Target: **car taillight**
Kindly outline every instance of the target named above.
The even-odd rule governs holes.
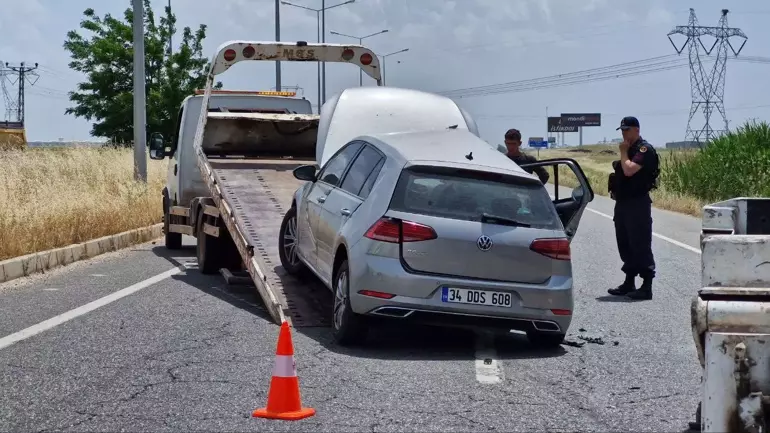
[[[429,226],[409,221],[398,221],[383,217],[373,224],[365,234],[364,236],[370,239],[386,242],[397,243],[401,240],[403,242],[415,242],[436,239],[437,235],[433,228]]]
[[[569,240],[564,238],[543,239],[536,239],[531,243],[530,248],[533,251],[551,258],[559,260],[571,260],[571,252]]]

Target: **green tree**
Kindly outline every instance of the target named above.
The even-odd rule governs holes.
[[[133,142],[133,11],[130,7],[124,11],[122,22],[109,14],[99,17],[92,8],[84,10],[85,19],[80,23],[80,29],[90,32],[90,38],[86,39],[75,30],[69,31],[64,46],[71,56],[70,68],[85,74],[87,79],[77,85],[77,91],[69,92],[69,99],[75,104],[64,112],[93,122],[91,132],[93,136],[108,138],[113,144],[127,144]],[[195,33],[188,26],[183,29],[180,43],[173,53],[169,53],[169,40],[176,32],[176,18],[168,7],[157,25],[149,0],[144,0],[145,16],[144,23],[145,35],[146,111],[147,131],[160,132],[166,137],[174,135],[175,123],[182,100],[204,85],[210,61],[202,54],[202,43],[206,36],[206,25],[201,24]],[[215,88],[221,88],[221,83],[217,83]]]

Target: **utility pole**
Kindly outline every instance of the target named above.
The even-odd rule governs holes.
[[[18,77],[17,82],[17,100],[15,105],[16,109],[16,121],[24,124],[25,118],[25,83],[29,80],[30,85],[34,85],[39,77],[34,71],[38,68],[38,63],[34,63],[34,67],[27,67],[23,61],[17,66],[11,66],[10,63],[6,62],[5,67],[8,71],[15,72]],[[30,81],[30,76],[35,77],[35,81]],[[10,115],[11,110],[7,110],[7,115]],[[6,100],[11,99],[6,96]]]
[[[170,19],[172,11],[171,6],[171,0],[168,0],[168,9],[169,21],[168,25],[169,29],[169,49],[168,47],[169,57],[173,52],[172,35],[173,27]]]
[[[143,21],[144,17],[143,0],[133,0],[133,48],[134,52],[133,65],[133,88],[134,92],[133,99],[134,110],[133,114],[134,138],[134,174],[135,180],[147,183],[146,138],[146,125],[145,64],[144,31]]]
[[[295,4],[287,1],[281,1],[282,4],[308,10],[316,13],[317,23],[317,40],[320,44],[322,39],[321,24],[321,13],[326,10],[356,2],[353,0],[349,0],[344,2],[320,9],[317,9]],[[322,104],[322,93],[321,62],[317,62],[317,102],[319,115]]]
[[[688,48],[691,88],[691,107],[687,127],[685,141],[691,140],[700,143],[703,137],[707,143],[721,131],[713,129],[710,123],[711,115],[715,109],[721,114],[725,133],[728,129],[728,122],[724,107],[724,90],[726,78],[726,66],[729,47],[733,54],[737,57],[745,44],[748,38],[741,29],[728,27],[727,20],[728,9],[722,9],[719,25],[715,27],[703,26],[699,25],[694,9],[691,7],[687,26],[677,26],[667,34],[678,55]],[[716,61],[710,72],[703,67],[700,51],[702,47],[705,56],[710,55],[717,48]],[[697,129],[693,129],[692,125],[695,114],[702,109],[706,124]],[[674,33],[688,37],[681,47],[677,47],[671,38]],[[730,37],[738,37],[744,39],[737,52],[730,41]],[[701,38],[707,35],[716,39],[708,49]]]
[[[280,0],[275,0],[275,41],[278,42],[280,41]],[[280,92],[282,88],[281,79],[281,62],[276,60],[276,90]]]
[[[359,41],[359,45],[363,45],[363,40],[370,37],[388,32],[389,30],[385,29],[365,36],[360,36],[362,37],[357,36],[349,35],[333,31],[330,31],[330,34],[356,39]],[[363,85],[362,71],[363,70],[359,69],[359,86]]]

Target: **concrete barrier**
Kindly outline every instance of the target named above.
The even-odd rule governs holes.
[[[0,283],[67,265],[74,262],[94,257],[108,252],[115,251],[162,237],[163,223],[112,235],[65,247],[35,253],[2,261],[0,261]]]

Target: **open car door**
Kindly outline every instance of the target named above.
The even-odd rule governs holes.
[[[520,164],[521,169],[532,169],[536,167],[552,167],[550,180],[554,183],[554,196],[553,203],[565,229],[565,231],[570,241],[574,238],[583,213],[589,202],[593,201],[594,193],[589,182],[578,162],[569,158],[554,158],[527,164]],[[579,184],[571,193],[566,194],[559,189],[564,188],[560,184],[559,177],[560,173],[559,166],[566,166],[571,170]],[[560,170],[563,177],[565,175],[564,170]]]

